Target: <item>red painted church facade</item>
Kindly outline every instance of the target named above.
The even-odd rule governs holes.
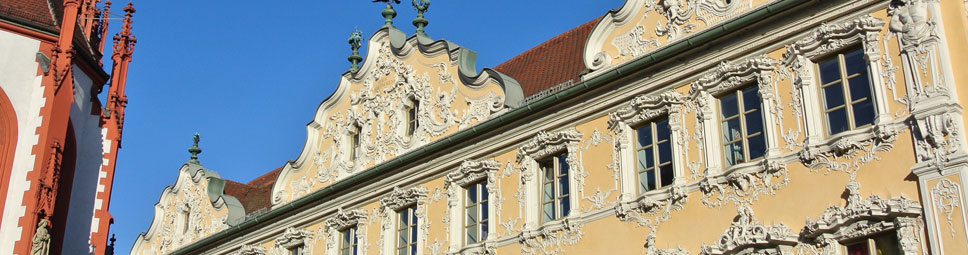
[[[92,0],[5,0],[0,3],[0,212],[0,254],[104,254],[108,248],[109,228],[113,220],[108,211],[116,161],[121,140],[124,119],[126,75],[136,40],[131,31],[132,15],[136,10],[129,4],[121,11],[122,30],[112,38],[107,36],[108,17],[112,17],[110,1]],[[111,52],[109,66],[102,63],[105,52]]]

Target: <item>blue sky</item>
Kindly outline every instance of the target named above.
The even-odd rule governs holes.
[[[363,30],[365,40],[384,23],[380,13],[384,5],[365,0],[343,1],[274,1],[237,1],[135,1],[134,32],[138,40],[128,76],[128,100],[122,146],[118,160],[110,211],[116,220],[111,230],[118,238],[116,251],[127,253],[139,233],[147,230],[153,216],[153,207],[165,186],[174,184],[178,168],[190,158],[187,149],[195,132],[200,133],[202,153],[199,159],[205,167],[219,173],[223,178],[244,183],[296,158],[304,146],[306,135],[305,124],[310,121],[319,103],[335,89],[341,75],[349,66],[346,57],[351,53],[346,40],[355,27]],[[623,1],[615,0],[448,1],[433,0],[426,17],[430,23],[426,30],[433,39],[446,39],[478,52],[478,67],[493,67],[556,35],[596,18],[622,5]],[[408,1],[397,7],[396,26],[411,35],[414,30],[410,22],[416,14]],[[117,15],[125,2],[117,1],[112,11]],[[111,35],[120,27],[120,20],[113,20]]]

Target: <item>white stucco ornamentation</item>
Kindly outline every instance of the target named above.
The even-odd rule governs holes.
[[[952,214],[954,214],[956,209],[961,208],[961,188],[958,184],[947,179],[941,179],[935,187],[931,189],[931,195],[933,198],[933,204],[939,212],[943,213],[952,237],[955,237],[957,227],[954,226],[952,219]]]
[[[654,233],[650,233],[650,234],[646,239],[644,246],[646,255],[685,255],[690,254],[680,246],[675,249],[661,249],[656,247],[655,241],[656,237],[655,237]]]
[[[543,228],[539,231],[523,231],[518,237],[522,246],[522,252],[525,254],[541,254],[545,255],[552,254],[560,254],[564,252],[563,247],[567,245],[574,245],[582,238],[584,234],[580,229],[584,226],[567,218],[561,222],[560,228]]]
[[[713,245],[702,244],[702,250],[699,254],[703,255],[724,254],[790,254],[797,242],[797,235],[791,230],[781,223],[776,225],[764,225],[757,222],[753,215],[753,209],[745,205],[736,209],[738,215],[726,230]]]
[[[231,254],[233,255],[266,255],[267,251],[264,247],[255,245],[244,245],[236,251]]]
[[[344,210],[340,207],[335,214],[325,221],[325,232],[328,237],[326,240],[326,246],[327,254],[337,254],[339,249],[340,240],[342,231],[347,231],[348,229],[355,228],[355,236],[359,245],[359,255],[366,255],[368,245],[366,236],[367,223],[368,215],[366,211],[362,209],[358,209]]]
[[[744,205],[737,209],[738,215],[731,224],[729,228],[722,234],[717,242],[711,245],[703,245],[700,254],[704,255],[725,254],[789,254],[797,243],[797,235],[782,223],[775,225],[764,225],[757,222],[750,207]]]
[[[761,161],[761,164],[749,170],[733,171],[724,176],[703,179],[699,184],[700,190],[703,194],[702,203],[707,206],[712,207],[718,207],[730,203],[737,205],[751,205],[758,200],[760,195],[767,194],[772,195],[776,194],[776,191],[786,186],[790,181],[789,172],[785,164],[773,160],[767,159]]]
[[[916,202],[903,197],[884,199],[876,195],[863,199],[859,193],[860,184],[851,180],[846,187],[847,192],[846,205],[842,207],[834,206],[827,208],[821,217],[815,221],[808,219],[800,235],[823,251],[832,252],[840,248],[839,242],[874,235],[892,230],[896,232],[902,253],[906,255],[918,254],[921,233],[922,229],[920,216],[922,207]]]
[[[306,247],[306,250],[312,250],[314,242],[308,242],[313,239],[314,233],[310,231],[303,229],[299,229],[294,227],[290,227],[286,229],[284,233],[275,239],[275,246],[280,247],[287,250],[300,246]]]
[[[464,192],[466,187],[482,181],[486,183],[487,190],[478,192],[487,192],[489,200],[487,210],[489,219],[497,222],[500,200],[497,183],[498,179],[498,171],[501,166],[500,162],[489,159],[482,160],[463,160],[459,167],[446,175],[444,184],[447,195],[447,216],[446,220],[450,253],[464,252],[487,253],[493,254],[494,246],[493,241],[497,236],[497,224],[488,224],[487,237],[480,237],[481,243],[467,247],[462,247],[460,241],[464,232],[464,223],[462,219],[466,213],[463,207],[465,200]]]
[[[232,222],[237,221],[245,215],[238,200],[230,196],[222,194],[221,188],[224,183],[217,174],[195,164],[185,164],[179,172],[178,179],[174,186],[167,187],[155,207],[155,216],[148,231],[139,236],[132,249],[133,253],[157,254],[166,253],[228,228]]]

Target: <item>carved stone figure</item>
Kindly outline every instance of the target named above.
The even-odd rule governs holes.
[[[928,22],[926,4],[919,0],[897,0],[891,3],[892,17],[889,25],[890,31],[900,33],[904,44],[913,45],[917,45],[930,34],[930,25]]]
[[[41,219],[38,224],[37,229],[34,235],[32,240],[32,244],[30,254],[33,255],[44,255],[49,254],[49,250],[50,240],[51,237],[48,229],[49,223],[47,219]]]

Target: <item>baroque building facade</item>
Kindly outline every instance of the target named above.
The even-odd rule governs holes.
[[[120,33],[108,38],[108,22],[111,15],[111,1],[91,0],[13,0],[0,2],[0,212],[0,254],[112,254],[113,247],[109,243],[109,229],[113,221],[109,208],[116,160],[120,146],[127,98],[125,92],[128,68],[136,40],[132,32],[132,17],[135,10],[130,3],[114,18],[122,23]],[[106,67],[101,60],[109,57],[112,63]]]
[[[968,179],[968,159],[962,103],[968,96],[968,73],[956,71],[968,63],[968,7],[964,1],[908,0],[811,1],[807,0],[627,0],[622,6],[493,68],[476,72],[474,52],[445,40],[434,40],[425,34],[427,1],[415,0],[417,33],[409,37],[392,25],[395,12],[389,4],[382,12],[387,22],[365,42],[358,31],[350,37],[352,67],[342,75],[336,91],[321,103],[309,126],[306,144],[298,158],[246,185],[223,179],[196,160],[199,149],[193,146],[193,159],[181,167],[176,184],[164,189],[148,231],[139,235],[131,254],[782,254],[968,254],[964,185]],[[356,54],[363,42],[369,43],[365,58]]]

